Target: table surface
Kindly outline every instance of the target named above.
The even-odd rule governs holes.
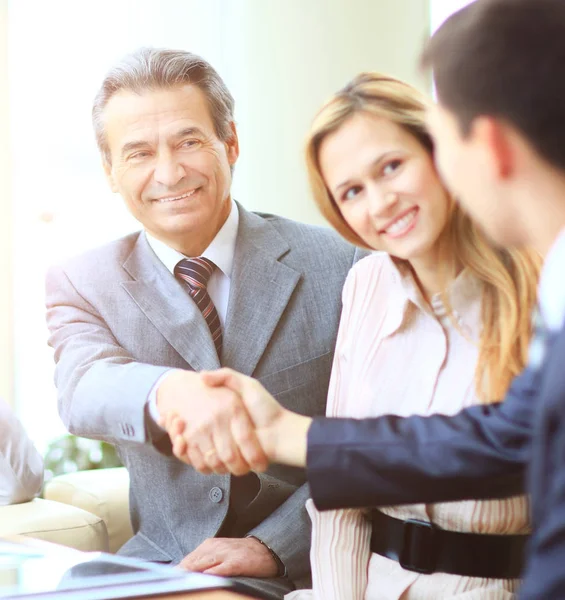
[[[153,597],[157,600],[178,600],[182,599],[195,600],[253,600],[253,597],[237,594],[230,591],[216,591],[183,593],[171,595]]]
[[[247,599],[252,600],[252,597],[231,592],[225,591],[210,591],[208,592],[199,592],[183,593],[171,595],[155,597],[155,600],[177,600],[185,598],[191,600],[245,600]]]
[[[244,595],[233,592],[222,590],[216,590],[212,591],[205,591],[183,592],[154,596],[143,596],[143,600],[180,600],[184,599],[191,600],[257,600],[252,596]],[[1,538],[10,541],[14,541],[34,547],[51,551],[54,549],[59,552],[69,552],[73,553],[80,552],[71,548],[44,541],[18,535],[16,536],[8,536]]]

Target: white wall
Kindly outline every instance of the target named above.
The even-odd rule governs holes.
[[[241,129],[242,153],[235,184],[236,195],[250,208],[284,214],[302,221],[322,222],[309,196],[302,159],[303,139],[315,112],[326,98],[362,70],[381,70],[422,86],[424,80],[418,76],[417,58],[428,30],[427,2],[423,0],[296,0],[278,1],[249,0],[231,3],[232,60],[228,71],[235,74],[232,85],[238,107],[237,114]]]
[[[13,0],[9,4],[9,71],[13,166],[15,339],[15,376],[17,405],[24,422],[41,447],[62,429],[56,415],[52,357],[45,343],[43,279],[48,264],[138,228],[118,199],[110,193],[102,174],[90,124],[91,101],[108,67],[125,53],[143,45],[184,48],[201,54],[219,69],[235,97],[242,155],[235,172],[234,194],[247,208],[283,214],[304,221],[321,221],[308,195],[302,163],[302,141],[312,116],[324,98],[361,70],[378,69],[420,84],[415,62],[428,29],[427,0]]]
[[[430,18],[431,32],[433,32],[452,14],[472,2],[472,0],[430,0]]]

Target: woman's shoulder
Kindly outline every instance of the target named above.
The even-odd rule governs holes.
[[[379,306],[382,310],[391,296],[390,292],[397,285],[398,279],[396,268],[392,260],[388,254],[383,252],[374,252],[358,261],[350,270],[345,282],[342,293],[342,305],[345,313],[354,312],[361,307],[365,306],[369,301],[374,312],[379,312]]]
[[[351,269],[346,280],[345,286],[353,286],[356,288],[365,288],[377,286],[385,286],[390,284],[395,280],[394,276],[395,268],[394,264],[390,257],[387,253],[375,251],[357,262]]]

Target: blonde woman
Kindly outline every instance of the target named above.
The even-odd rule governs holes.
[[[433,165],[433,144],[424,124],[424,99],[408,84],[377,74],[361,74],[328,101],[315,118],[307,142],[307,166],[314,197],[324,216],[346,239],[359,246],[380,251],[360,261],[351,271],[343,290],[343,311],[335,354],[327,408],[327,416],[360,418],[389,414],[452,414],[469,405],[502,398],[510,382],[524,367],[530,335],[530,315],[535,301],[539,257],[522,251],[495,249],[449,196]],[[287,599],[345,600],[474,598],[512,598],[518,587],[518,569],[510,557],[521,552],[528,528],[528,508],[525,496],[506,499],[388,507],[370,511],[352,509],[318,512],[310,500],[307,505],[313,524],[311,558],[314,589],[292,592]],[[446,555],[438,572],[424,573],[428,556],[436,551],[425,523],[456,533],[441,552]],[[413,556],[397,556],[404,535],[421,536],[422,544],[412,544]]]

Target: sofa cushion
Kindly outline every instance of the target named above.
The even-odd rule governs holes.
[[[106,525],[109,541],[109,552],[115,552],[132,537],[133,533],[130,521],[129,510],[129,477],[127,471],[124,467],[75,472],[58,476],[46,484],[44,492],[45,498],[79,507],[101,518]]]
[[[15,535],[22,535],[59,544],[84,551],[108,551],[108,536],[105,524],[101,518],[82,509],[57,502],[37,498],[29,502],[0,507],[0,538]]]

